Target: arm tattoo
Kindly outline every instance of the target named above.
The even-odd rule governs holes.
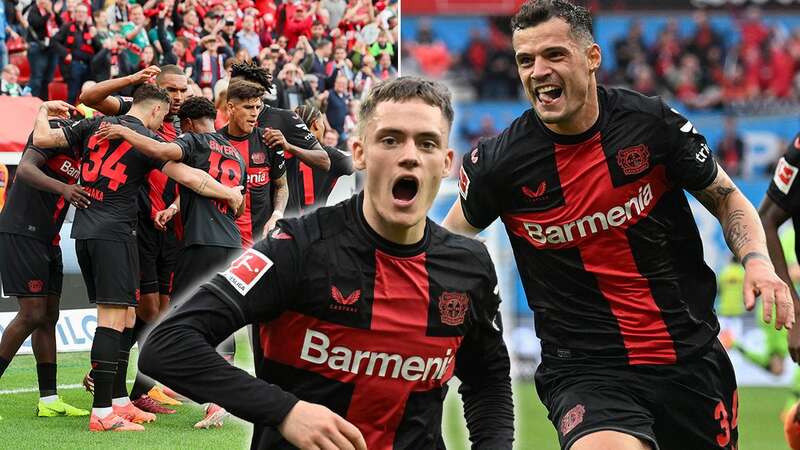
[[[769,263],[772,264],[770,258],[762,253],[753,251],[754,252],[750,252],[742,258],[741,262],[742,266],[746,266],[746,264],[749,260],[754,259],[761,259],[765,260]]]
[[[210,178],[211,178],[209,174],[205,173],[204,174],[203,179],[200,185],[197,189],[196,192],[202,196],[206,188]]]
[[[736,209],[729,213],[726,220],[724,230],[725,239],[734,254],[738,255],[741,249],[747,244],[751,242],[751,238],[749,230],[745,223],[745,214],[742,210]]]
[[[733,186],[725,185],[716,182],[704,190],[698,191],[691,191],[691,192],[699,202],[705,206],[709,212],[716,216],[718,215],[720,206],[726,198],[736,190]]]

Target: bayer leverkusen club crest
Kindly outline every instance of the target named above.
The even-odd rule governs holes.
[[[44,284],[42,280],[29,280],[28,283],[28,290],[32,293],[39,293],[43,290]]]
[[[439,299],[439,309],[442,323],[448,325],[455,326],[460,325],[464,322],[469,306],[470,299],[466,293],[448,292],[444,292]]]
[[[650,164],[649,159],[649,150],[647,146],[642,144],[620,150],[616,156],[617,163],[625,175],[635,175],[643,172],[648,169]]]

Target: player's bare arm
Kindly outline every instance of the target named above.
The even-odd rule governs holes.
[[[184,156],[180,146],[174,143],[160,142],[138,133],[131,129],[121,125],[105,122],[101,124],[96,133],[97,136],[104,139],[123,139],[130,143],[133,148],[151,158],[162,160],[178,161]]]
[[[791,328],[794,322],[794,310],[788,285],[777,275],[768,255],[767,239],[758,214],[754,207],[738,189],[722,168],[718,168],[718,173],[714,181],[702,191],[692,191],[693,195],[720,221],[726,241],[730,249],[740,260],[745,268],[744,292],[745,306],[751,310],[755,304],[755,297],[761,294],[763,301],[763,318],[768,323],[772,322],[774,304],[776,317],[775,328]]]
[[[297,146],[290,144],[283,134],[279,129],[266,129],[264,133],[264,138],[272,148],[281,147],[286,151],[294,155],[301,161],[311,167],[326,171],[330,169],[331,163],[330,158],[318,142],[313,149],[303,149]]]
[[[472,226],[466,219],[463,212],[460,200],[461,199],[457,198],[442,224],[445,228],[454,233],[460,234],[465,236],[472,237],[476,236],[482,230]]]
[[[289,193],[288,188],[287,177],[285,173],[277,179],[273,180],[275,189],[273,193],[273,202],[274,208],[272,214],[264,228],[264,236],[275,227],[277,221],[283,218],[285,209],[288,202]]]
[[[68,142],[62,129],[52,129],[49,124],[48,116],[61,117],[68,117],[69,111],[76,109],[67,103],[62,101],[49,101],[43,103],[40,107],[36,117],[33,135],[33,145],[42,148],[56,148],[68,146]]]
[[[156,66],[150,66],[133,74],[123,77],[114,78],[100,82],[90,88],[86,89],[80,96],[80,101],[90,107],[97,110],[106,115],[115,115],[119,114],[121,105],[118,99],[112,96],[114,93],[118,92],[127,87],[140,84],[150,80],[160,73],[160,69]]]
[[[787,285],[793,301],[795,315],[795,319],[800,309],[800,300],[791,278],[783,249],[778,233],[778,228],[790,218],[790,214],[776,203],[768,196],[765,197],[759,209],[759,214],[763,223],[770,257],[773,264],[778,275]],[[800,362],[800,327],[790,329],[788,336],[789,353],[793,361]]]
[[[202,170],[190,167],[182,163],[178,163],[170,161],[161,169],[165,174],[179,183],[187,187],[200,195],[207,197],[226,201],[230,207],[236,211],[239,210],[244,200],[241,190],[242,186],[228,187],[223,185],[217,181],[206,172]]]
[[[42,191],[58,194],[63,196],[66,201],[75,206],[81,208],[86,208],[90,205],[89,195],[84,191],[82,187],[76,184],[67,184],[48,176],[40,169],[46,163],[46,159],[40,152],[28,150],[24,153],[19,165],[16,173],[19,178],[33,187]]]

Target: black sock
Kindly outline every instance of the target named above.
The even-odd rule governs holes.
[[[95,386],[95,390],[93,402],[93,408],[111,407],[112,391],[115,375],[117,371],[117,361],[119,356],[120,346],[120,341],[122,333],[111,328],[103,327],[97,327],[95,333],[91,351],[91,361]]]
[[[10,364],[11,360],[0,357],[0,376],[1,378],[6,369]]]
[[[147,393],[155,384],[150,378],[143,375],[137,371],[137,374],[129,396],[131,400],[136,400]],[[149,323],[143,321],[139,318],[137,318],[134,328],[133,327],[135,341],[139,344],[140,349],[143,345],[144,341],[146,337],[146,333]]]
[[[57,394],[56,384],[57,376],[57,364],[53,363],[37,363],[37,372],[40,397],[52,396]]]
[[[114,380],[113,393],[112,398],[119,398],[128,396],[126,381],[127,375],[127,370],[130,350],[134,342],[133,337],[133,328],[125,328],[121,335],[117,364],[117,369],[116,376]]]

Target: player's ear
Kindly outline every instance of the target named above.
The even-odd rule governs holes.
[[[445,163],[441,175],[443,179],[449,176],[451,172],[452,166],[453,161],[455,153],[452,148],[447,148],[445,156]]]
[[[588,66],[589,66],[590,73],[596,73],[599,69],[602,61],[602,57],[601,50],[598,44],[592,43],[587,49]]]
[[[360,135],[356,140],[353,141],[352,147],[352,151],[353,165],[356,170],[366,170],[365,151]]]

